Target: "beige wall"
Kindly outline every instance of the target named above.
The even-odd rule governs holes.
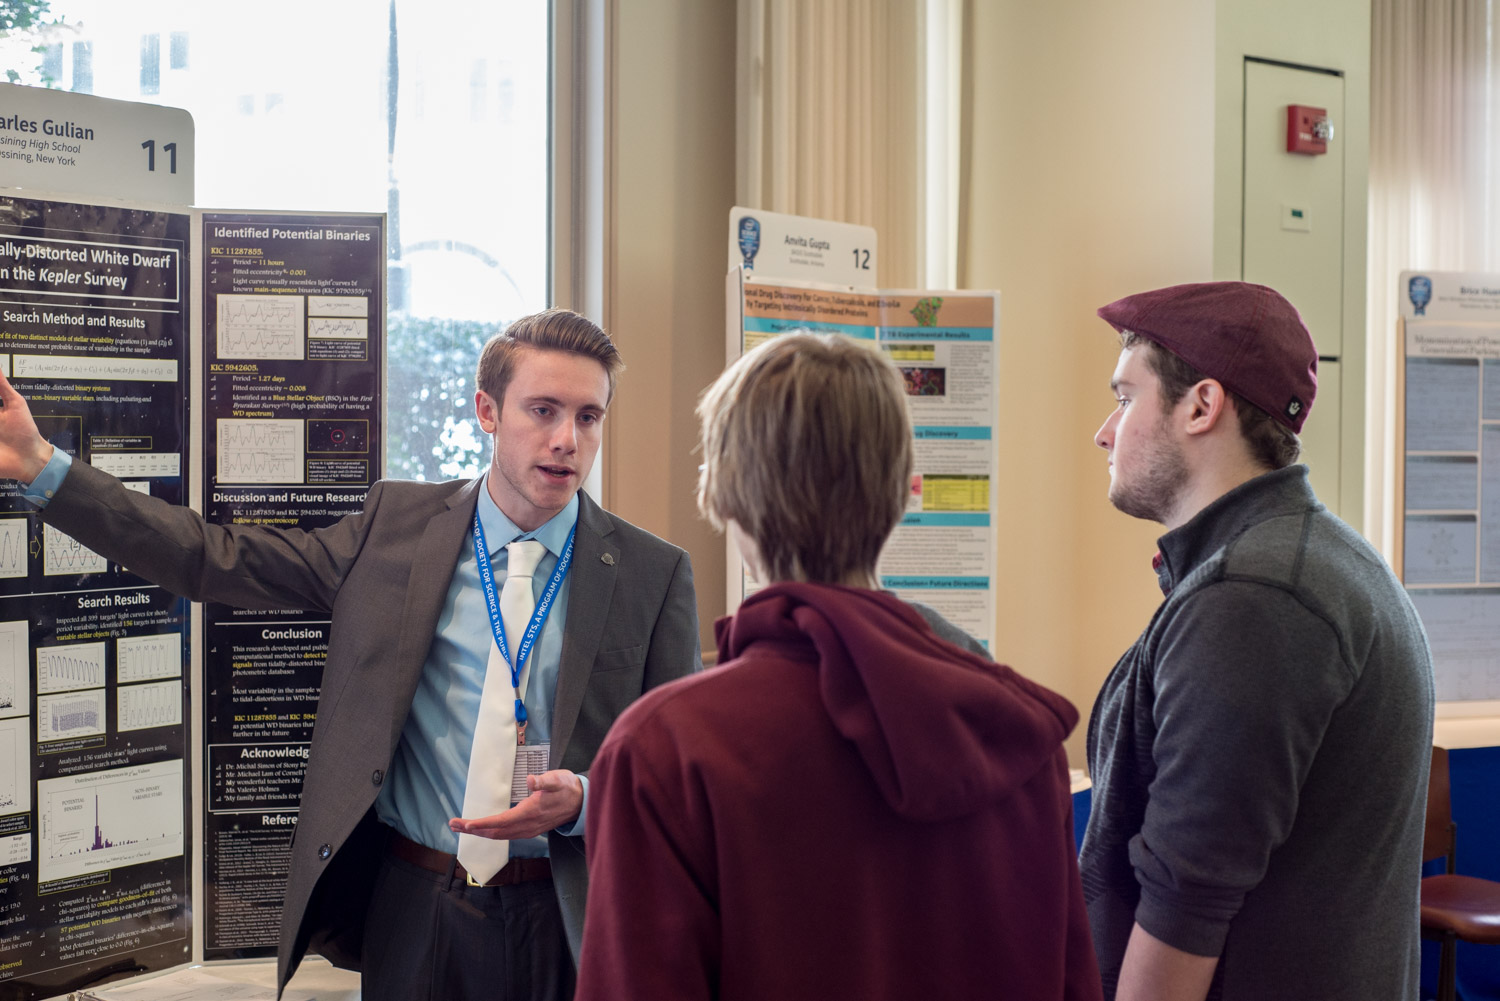
[[[1069,743],[1070,760],[1080,768],[1087,715],[1104,676],[1146,623],[1161,597],[1150,564],[1158,528],[1117,514],[1107,502],[1107,462],[1091,437],[1114,404],[1107,384],[1118,354],[1112,330],[1094,315],[1096,307],[1137,290],[1212,277],[1214,8],[1197,0],[1159,0],[1129,4],[1082,0],[1072,3],[974,2],[967,37],[971,134],[959,255],[961,285],[1001,290],[1001,370],[997,658],[1068,696],[1084,716]]]
[[[1321,45],[1287,41],[1256,18],[1260,0],[1219,0],[1217,7],[1197,0],[1149,0],[1127,5],[1088,0],[1065,4],[971,0],[966,28],[964,198],[960,228],[960,285],[1002,292],[997,658],[1068,695],[1084,716],[1068,747],[1075,766],[1081,766],[1085,720],[1103,678],[1161,601],[1149,563],[1159,528],[1115,513],[1106,500],[1108,474],[1091,436],[1114,404],[1107,386],[1117,353],[1112,333],[1093,310],[1116,297],[1155,286],[1226,276],[1223,145],[1215,124],[1226,57],[1237,65],[1243,52],[1348,69],[1350,127],[1367,108],[1368,64],[1355,51],[1368,44],[1368,13],[1359,0],[1273,1],[1305,16]],[[604,500],[621,515],[690,549],[696,570],[705,649],[723,605],[724,548],[695,512],[694,402],[723,365],[723,250],[735,176],[735,4],[682,0],[634,0],[613,5],[609,32],[611,103],[604,315],[629,364],[608,424]]]
[[[697,472],[695,405],[698,394],[724,366],[724,286],[728,224],[735,179],[735,8],[733,3],[692,0],[635,0],[614,5],[610,42],[613,91],[605,244],[605,322],[628,364],[606,424],[604,501],[624,518],[689,550],[694,564],[705,650],[712,648],[712,621],[724,612],[724,543],[697,514],[694,498]]]

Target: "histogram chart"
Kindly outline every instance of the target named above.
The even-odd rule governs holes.
[[[44,883],[143,862],[180,856],[183,852],[183,761],[179,759],[107,771],[38,781],[37,786],[38,845],[38,881]]]
[[[22,718],[0,720],[0,816],[27,812],[31,809],[30,794],[31,761],[30,757],[29,720]]]
[[[222,419],[217,423],[217,475],[219,484],[301,484],[304,478],[304,421],[292,419]]]
[[[122,684],[162,678],[178,678],[182,673],[183,638],[180,633],[163,633],[117,639],[117,681]]]
[[[0,518],[0,578],[17,578],[26,577],[28,570],[27,546],[29,537],[27,518]]]
[[[107,561],[101,556],[65,534],[44,523],[43,530],[43,574],[50,576],[65,576],[103,572],[108,569]]]
[[[39,647],[36,653],[37,673],[37,692],[48,693],[104,687],[105,681],[106,645],[102,642]]]
[[[0,622],[0,718],[30,715],[30,693],[29,621]]]
[[[106,731],[105,692],[102,688],[55,695],[39,695],[37,710],[37,743],[101,735]]]
[[[304,355],[303,330],[303,299],[299,296],[225,295],[217,298],[217,358],[223,359],[301,360]]]
[[[179,725],[182,720],[182,688],[180,680],[159,683],[123,686],[117,689],[117,727],[120,732]]]

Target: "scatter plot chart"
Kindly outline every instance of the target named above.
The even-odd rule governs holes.
[[[0,518],[0,578],[20,578],[26,576],[28,571],[27,554],[27,547],[29,536],[26,518]]]
[[[30,756],[29,721],[23,718],[0,720],[0,816],[30,811],[30,793],[31,760]]]
[[[50,576],[63,576],[104,572],[108,569],[107,560],[71,537],[47,525],[43,525],[43,574]]]
[[[162,678],[182,677],[182,635],[178,633],[165,633],[121,638],[117,640],[117,681],[122,684]]]
[[[37,712],[37,740],[39,744],[54,741],[100,735],[106,731],[105,693],[103,689],[56,694],[39,696]]]
[[[304,356],[303,329],[303,298],[298,296],[219,295],[217,299],[217,355],[219,359],[301,360]]]
[[[30,684],[29,621],[0,622],[0,718],[30,715]]]
[[[162,726],[179,725],[182,721],[182,690],[180,680],[149,684],[122,686],[117,689],[117,727],[120,732],[146,729]]]
[[[144,862],[180,856],[183,852],[183,762],[175,760],[37,782],[38,849],[38,880],[44,883]]]
[[[304,478],[304,422],[300,420],[266,419],[224,419],[217,422],[217,477],[220,484],[259,484],[266,483],[301,484]]]
[[[37,692],[48,693],[103,687],[105,683],[105,667],[106,651],[104,642],[39,647],[36,653],[37,669]]]

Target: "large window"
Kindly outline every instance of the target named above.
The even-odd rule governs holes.
[[[482,466],[481,436],[472,419],[473,371],[479,346],[510,319],[544,307],[548,299],[548,5],[538,0],[267,0],[249,7],[191,0],[0,0],[0,7],[27,9],[41,22],[10,35],[3,61],[18,82],[185,108],[196,121],[196,200],[201,207],[389,212],[387,475],[429,479],[473,475]]]

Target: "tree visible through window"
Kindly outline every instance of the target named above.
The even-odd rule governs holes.
[[[11,81],[186,108],[196,121],[196,202],[204,207],[389,213],[386,475],[427,479],[474,475],[486,455],[473,413],[474,369],[481,344],[512,319],[546,307],[548,299],[548,5],[537,0],[349,0],[334,4],[263,0],[249,17],[242,6],[187,0],[0,0],[0,58]]]

